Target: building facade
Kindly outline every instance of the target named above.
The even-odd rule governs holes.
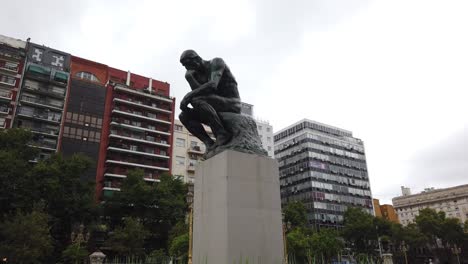
[[[441,211],[445,212],[447,217],[458,218],[463,224],[468,218],[468,185],[455,186],[455,187],[440,189],[429,188],[420,193],[411,195],[408,188],[405,188],[405,191],[402,196],[396,197],[392,199],[393,206],[395,209],[401,224],[405,226],[411,223],[414,223],[416,217],[421,209],[427,208],[431,208],[437,211]]]
[[[171,173],[171,149],[175,99],[169,96],[169,84],[109,67],[109,80],[106,99],[106,108],[104,112],[104,125],[98,169],[97,188],[102,187],[98,184],[103,183],[104,195],[110,195],[114,191],[120,190],[121,181],[130,169],[140,169],[144,171],[144,180],[148,182],[157,182],[161,173]]]
[[[14,122],[14,127],[29,129],[34,135],[31,145],[41,150],[38,159],[48,158],[52,154],[58,151],[62,133],[63,121],[63,117],[69,84],[70,58],[70,54],[43,46],[29,42],[27,46],[27,55],[22,83],[19,95],[19,99]]]
[[[40,149],[40,154],[33,162],[46,158],[59,151],[65,156],[70,156],[76,153],[83,153],[96,162],[83,178],[96,181],[96,194],[98,198],[120,190],[120,184],[130,169],[143,169],[147,183],[157,182],[162,173],[171,172],[174,111],[175,99],[170,96],[170,84],[118,69],[44,46],[0,36],[0,124],[2,128],[18,127],[29,130],[34,134],[30,146]]]
[[[0,35],[0,129],[12,128],[14,115],[16,111],[18,93],[20,88],[26,53],[26,42]]]
[[[373,199],[374,213],[376,217],[379,217],[395,223],[399,223],[398,217],[392,205],[387,204],[381,205],[380,206],[380,201],[377,199]]]
[[[178,176],[182,179],[187,183],[194,183],[195,179],[195,170],[196,166],[203,158],[203,154],[205,153],[206,147],[201,141],[190,133],[183,125],[179,120],[174,120],[174,138],[172,156],[173,163],[172,164],[172,172],[174,176]],[[210,128],[206,126],[204,126],[205,129],[212,138],[214,138]]]
[[[274,134],[275,157],[278,161],[281,190],[281,197],[283,206],[292,201],[302,201],[306,207],[308,222],[313,228],[331,227],[338,228],[342,226],[344,212],[350,207],[359,207],[370,214],[374,214],[373,210],[371,193],[363,142],[359,139],[353,137],[352,132],[306,119],[304,119]]]

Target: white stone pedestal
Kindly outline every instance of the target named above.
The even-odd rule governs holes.
[[[271,158],[229,150],[221,153],[199,164],[196,170],[194,190],[193,264],[225,264],[238,263],[261,264],[281,264],[283,259],[283,247],[280,190],[278,171],[278,166],[275,160]]]

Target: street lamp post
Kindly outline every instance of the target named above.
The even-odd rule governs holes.
[[[455,243],[454,247],[451,248],[452,252],[456,257],[457,259],[457,263],[460,264],[460,261],[459,256],[461,253],[461,249],[462,248],[458,247],[457,246]]]
[[[187,202],[189,206],[189,245],[188,260],[188,264],[192,264],[192,259],[193,239],[193,194],[190,190],[187,194]]]

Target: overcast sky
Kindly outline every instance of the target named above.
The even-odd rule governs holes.
[[[302,1],[284,0],[199,0],[195,1],[117,0],[102,1],[94,0],[67,1],[63,0],[18,0],[2,2],[2,9],[9,14],[0,16],[0,34],[22,39],[30,37],[32,42],[42,44],[115,67],[171,83],[171,93],[179,101],[189,88],[184,79],[184,70],[178,62],[181,51],[189,48],[196,49],[203,58],[223,57],[237,78],[243,101],[254,104],[256,117],[270,121],[276,131],[303,118],[307,118],[353,131],[353,135],[364,140],[373,195],[385,202],[400,194],[400,185],[410,186],[415,193],[426,187],[445,187],[468,183],[468,15],[468,0],[437,0],[306,0]]]

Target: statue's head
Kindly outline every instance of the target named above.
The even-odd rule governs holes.
[[[187,50],[183,52],[180,58],[180,61],[183,66],[188,70],[196,70],[202,67],[203,65],[203,61],[201,57],[193,50]]]

